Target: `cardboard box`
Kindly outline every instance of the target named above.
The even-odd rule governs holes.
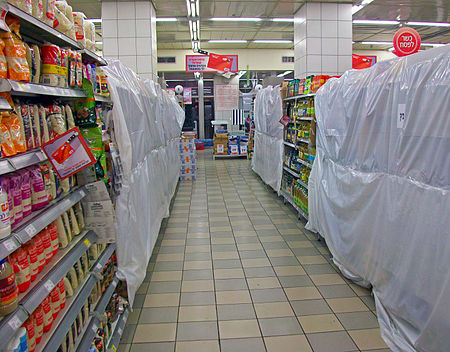
[[[228,155],[228,147],[227,143],[225,144],[214,143],[214,154],[219,155]]]
[[[247,145],[241,145],[240,148],[240,155],[247,155],[248,153],[248,149]]]
[[[238,155],[239,153],[239,145],[230,145],[229,148],[229,154],[232,155]]]

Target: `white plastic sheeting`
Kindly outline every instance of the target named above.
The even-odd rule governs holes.
[[[116,202],[118,277],[127,281],[129,300],[133,301],[136,291],[145,278],[147,265],[151,256],[159,231],[162,219],[168,216],[170,203],[175,191],[180,172],[179,139],[184,119],[184,112],[176,101],[151,80],[141,78],[117,60],[110,59],[104,71],[107,75],[112,100],[114,104],[112,112],[116,137],[124,170],[123,188]]]
[[[283,160],[283,126],[279,121],[283,115],[282,102],[279,86],[275,87],[270,86],[261,90],[257,93],[254,105],[255,136],[254,145],[254,154],[252,160],[252,169],[261,177],[264,182],[272,187],[275,191],[279,192],[281,187],[282,170]]]
[[[335,260],[345,274],[372,284],[382,336],[393,351],[410,351],[439,352],[450,351],[450,195],[450,45],[403,58],[380,62],[370,69],[348,71],[339,79],[331,79],[319,91],[315,99],[318,128],[317,133],[317,154],[309,180],[309,222],[306,228],[323,234]]]

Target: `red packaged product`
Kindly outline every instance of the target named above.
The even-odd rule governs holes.
[[[45,264],[49,263],[53,256],[53,250],[50,235],[46,227],[45,229],[41,231],[38,235],[41,239],[43,244],[45,257]]]
[[[35,330],[36,338],[36,344],[37,346],[40,342],[43,334],[44,326],[44,314],[41,304],[33,313],[33,317]]]
[[[60,291],[58,287],[56,287],[51,291],[50,296],[51,308],[52,312],[53,320],[55,320],[60,311]]]
[[[41,83],[46,85],[55,86],[59,86],[60,79],[61,61],[61,51],[59,47],[55,45],[47,44],[41,45]]]
[[[26,291],[30,286],[31,281],[30,266],[28,259],[27,253],[24,249],[20,248],[10,255],[10,263],[13,267],[16,278],[17,285],[21,293]]]
[[[26,329],[27,333],[27,340],[28,352],[34,352],[36,347],[36,337],[33,318],[31,315],[24,323],[22,326]]]
[[[60,294],[60,308],[61,310],[64,309],[66,302],[66,296],[65,289],[64,280],[61,280],[58,284],[57,286],[59,290]]]
[[[41,272],[44,267],[46,263],[44,248],[41,238],[38,236],[36,236],[32,239],[35,243],[37,252],[38,264],[38,271]]]
[[[34,241],[30,240],[24,244],[23,248],[27,253],[28,259],[30,266],[30,273],[31,281],[33,281],[36,279],[38,272],[39,274],[37,250],[36,245]]]
[[[43,301],[41,305],[43,310],[44,316],[44,332],[47,332],[51,330],[52,325],[53,321],[53,317],[52,310],[50,302],[50,298],[47,296]]]
[[[59,249],[59,243],[57,227],[56,227],[55,223],[51,223],[47,228],[50,235],[52,247],[53,255],[55,255]]]

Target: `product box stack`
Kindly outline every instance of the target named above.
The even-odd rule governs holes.
[[[195,139],[190,136],[183,136],[180,140],[180,157],[181,161],[180,180],[191,181],[196,179],[196,164],[195,143]]]
[[[217,155],[228,155],[228,132],[226,131],[216,131],[214,141],[214,154]]]
[[[228,154],[231,155],[239,155],[239,149],[240,137],[238,136],[230,136],[228,140]]]
[[[247,136],[242,136],[240,137],[239,150],[239,155],[247,155],[248,153],[248,149],[249,137]]]

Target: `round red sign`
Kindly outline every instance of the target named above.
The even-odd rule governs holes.
[[[393,52],[398,56],[404,56],[412,54],[418,52],[421,44],[421,40],[420,36],[418,32],[412,28],[408,27],[403,27],[396,32],[394,36],[393,42],[395,51]]]

